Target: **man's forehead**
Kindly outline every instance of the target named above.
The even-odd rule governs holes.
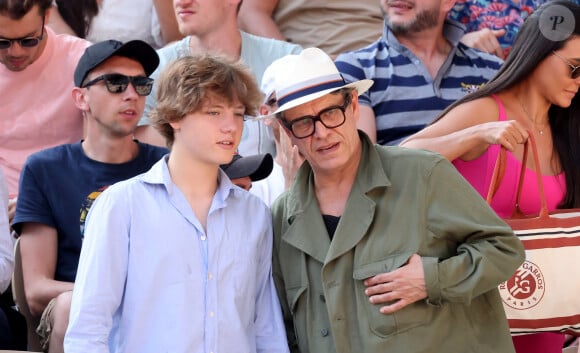
[[[34,9],[19,19],[13,19],[5,13],[0,13],[0,37],[5,38],[18,38],[30,36],[39,32],[42,21],[42,16]]]
[[[341,99],[342,95],[338,93],[334,92],[325,95],[309,102],[304,103],[298,106],[289,109],[284,113],[286,117],[297,117],[307,115],[313,115],[326,108],[329,106],[341,104]]]
[[[239,107],[243,107],[243,104],[235,94],[230,98],[224,96],[213,91],[208,90],[205,95],[202,102],[202,106],[214,106],[218,105],[220,106]]]

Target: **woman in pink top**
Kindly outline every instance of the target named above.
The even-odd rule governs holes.
[[[568,1],[556,0],[545,4],[535,11],[523,24],[511,52],[497,75],[479,90],[459,100],[446,109],[435,122],[423,130],[403,141],[402,146],[428,149],[438,152],[453,162],[459,171],[483,197],[487,195],[492,172],[500,147],[504,146],[508,151],[507,166],[502,183],[491,206],[501,217],[510,217],[515,207],[515,188],[522,163],[526,164],[526,181],[520,206],[525,213],[539,213],[540,202],[534,176],[537,171],[541,173],[550,209],[580,207],[580,95],[576,95],[580,85],[580,7]],[[555,332],[534,334],[513,337],[516,353],[561,353],[564,342],[564,334]],[[529,132],[533,133],[538,147],[540,162],[539,168],[534,166],[530,156],[527,161],[522,161],[524,143],[528,137]],[[557,16],[563,20],[558,24],[551,22]]]

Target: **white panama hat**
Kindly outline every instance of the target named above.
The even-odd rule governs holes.
[[[263,92],[268,95],[275,91],[279,108],[270,114],[256,117],[256,119],[266,118],[311,101],[338,90],[351,87],[356,89],[359,95],[367,91],[375,81],[366,79],[347,84],[341,76],[332,59],[319,48],[306,48],[300,54],[288,55],[276,60],[266,69],[262,81],[262,89],[270,90],[270,92]]]

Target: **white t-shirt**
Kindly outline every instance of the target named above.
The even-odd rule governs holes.
[[[278,163],[274,162],[273,170],[269,176],[265,179],[252,183],[252,187],[249,192],[257,196],[261,199],[270,207],[277,197],[283,193],[285,189],[285,181],[282,168]]]
[[[93,18],[87,37],[91,42],[97,42],[111,39],[115,39],[123,42],[139,39],[146,42],[155,48],[161,48],[164,44],[161,33],[161,29],[156,11],[152,0],[103,0],[99,9],[98,15]]]

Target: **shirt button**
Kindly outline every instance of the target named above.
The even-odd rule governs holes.
[[[204,235],[202,235],[201,238],[202,241],[205,241],[206,240],[206,236]]]
[[[208,274],[208,278],[210,281],[213,277],[213,276],[210,272],[210,274]]]
[[[321,301],[325,303],[326,302],[325,297],[322,293],[319,297]]]
[[[209,317],[214,317],[214,312],[212,311],[210,311],[209,315],[211,316]]]
[[[324,337],[328,336],[328,332],[329,333],[327,329],[325,328],[321,330],[321,335]]]

